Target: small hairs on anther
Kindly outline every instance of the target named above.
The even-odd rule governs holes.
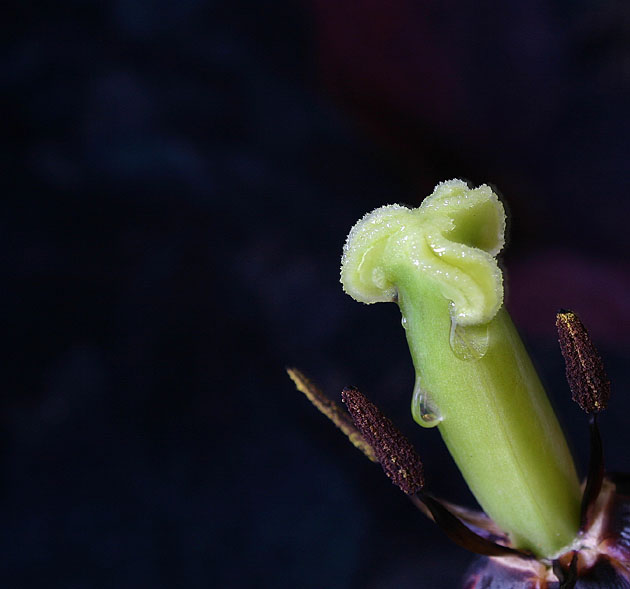
[[[343,389],[342,398],[356,426],[366,440],[373,449],[386,475],[403,491],[410,496],[423,489],[424,480],[422,463],[417,453],[409,441],[383,413],[359,391],[353,387]]]
[[[567,380],[572,393],[572,398],[587,414],[597,414],[606,408],[610,397],[610,384],[601,359],[586,329],[576,314],[572,311],[562,310],[557,313],[556,323],[561,351],[565,360]]]

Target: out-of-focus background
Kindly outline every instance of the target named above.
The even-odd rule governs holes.
[[[400,493],[292,388],[283,367],[298,365],[336,399],[343,385],[358,385],[412,438],[423,458],[430,489],[452,500],[474,504],[438,436],[414,425],[409,412],[413,375],[396,305],[361,306],[342,293],[338,280],[339,255],[348,229],[362,214],[386,202],[418,205],[438,181],[456,177],[496,186],[510,212],[510,240],[502,262],[507,271],[507,303],[546,381],[583,473],[586,454],[586,419],[570,402],[554,332],[554,311],[563,306],[579,311],[603,353],[613,384],[613,400],[602,424],[609,469],[630,471],[630,378],[629,156],[630,14],[628,2],[461,2],[394,0],[215,1],[118,0],[14,3],[2,24],[4,40],[0,73],[3,121],[2,302],[5,347],[0,400],[0,572],[3,588],[131,587],[453,588],[473,558],[443,538]]]

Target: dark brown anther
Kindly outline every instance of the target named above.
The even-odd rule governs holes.
[[[402,490],[409,495],[413,495],[424,487],[423,469],[421,460],[409,441],[387,417],[356,388],[345,388],[342,393],[342,398],[356,426],[364,438],[374,451],[376,456],[387,476]]]
[[[592,414],[600,412],[606,408],[610,395],[610,382],[607,377],[602,360],[595,347],[586,329],[576,314],[570,311],[562,310],[557,313],[556,323],[561,351],[565,360],[567,381],[572,392],[572,397],[586,413]]]

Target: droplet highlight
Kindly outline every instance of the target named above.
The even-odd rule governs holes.
[[[416,377],[412,400],[412,415],[415,421],[421,426],[429,428],[439,425],[443,418],[437,406],[429,393],[421,386],[420,379]]]
[[[489,336],[487,324],[476,326],[462,326],[452,319],[450,334],[450,346],[454,353],[460,360],[469,361],[478,360],[484,357],[487,352],[489,343]]]

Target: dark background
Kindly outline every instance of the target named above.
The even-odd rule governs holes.
[[[454,588],[472,557],[450,543],[290,385],[283,367],[297,364],[335,398],[345,384],[359,385],[412,438],[424,460],[430,488],[445,497],[473,505],[436,432],[415,427],[409,412],[413,375],[395,305],[361,306],[342,293],[338,280],[339,255],[348,229],[362,214],[384,203],[419,204],[438,181],[456,177],[496,185],[511,213],[510,242],[502,261],[507,269],[507,303],[533,353],[584,472],[587,420],[570,402],[554,332],[554,312],[561,306],[578,310],[601,349],[613,382],[613,401],[602,423],[609,469],[629,470],[630,305],[628,139],[629,135],[630,13],[627,2],[414,2],[406,0],[314,0],[301,2],[121,0],[107,2],[14,3],[2,23],[3,200],[1,222],[4,287],[1,291],[5,346],[0,414],[0,573],[3,587],[155,587]]]

